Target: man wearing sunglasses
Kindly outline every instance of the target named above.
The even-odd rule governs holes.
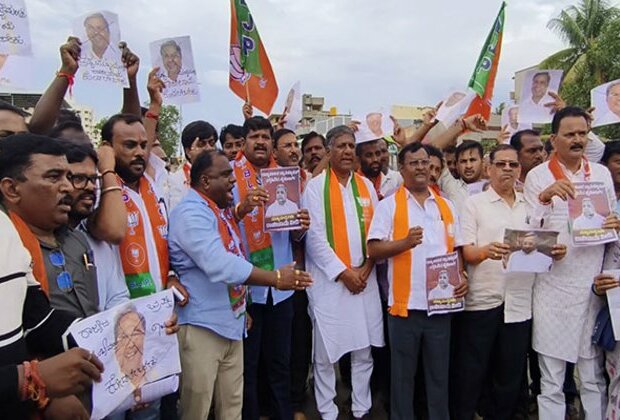
[[[462,217],[463,239],[466,244],[463,248],[463,256],[467,265],[469,280],[469,292],[466,296],[465,311],[454,316],[452,339],[455,346],[452,355],[452,368],[450,401],[453,419],[472,419],[479,405],[480,396],[489,375],[494,378],[489,382],[490,388],[491,413],[483,414],[497,418],[512,418],[516,410],[523,374],[525,369],[532,312],[532,289],[535,277],[535,273],[504,273],[502,262],[511,253],[510,245],[504,243],[504,228],[526,229],[527,203],[523,195],[514,189],[521,167],[518,158],[518,153],[511,145],[501,144],[491,151],[489,168],[490,186],[486,191],[470,197],[465,203]],[[565,256],[566,246],[557,244],[551,252],[556,260]]]

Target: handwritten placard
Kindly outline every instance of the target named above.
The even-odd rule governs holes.
[[[32,55],[31,41],[28,15],[24,0],[4,0],[0,2],[0,54],[7,55]]]

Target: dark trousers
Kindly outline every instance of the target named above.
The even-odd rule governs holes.
[[[424,358],[424,376],[426,387],[428,414],[430,419],[449,420],[449,412],[447,402],[449,387],[450,338],[451,326],[451,315],[436,315],[429,317],[425,311],[417,311],[409,310],[407,318],[395,317],[388,314],[388,322],[391,350],[391,402],[390,407],[392,420],[410,420],[415,419],[413,396],[415,392],[415,379],[420,353]]]
[[[504,305],[497,308],[481,311],[466,311],[455,315],[453,326],[453,340],[450,393],[450,403],[452,419],[472,420],[478,408],[483,389],[489,384],[489,398],[485,400],[484,409],[485,419],[511,419],[515,414],[524,371],[526,367],[526,358],[529,341],[530,321],[514,323],[504,323]]]
[[[291,356],[290,368],[291,374],[291,399],[292,407],[294,412],[302,412],[305,399],[307,390],[307,382],[312,354],[312,323],[308,313],[308,298],[305,291],[296,291],[293,296],[293,310]]]
[[[272,412],[275,418],[282,420],[292,420],[290,362],[292,321],[293,317],[293,299],[290,298],[274,306],[270,293],[266,304],[252,304],[248,307],[248,311],[253,320],[253,324],[244,343],[244,386],[243,419],[248,420],[255,420],[259,419],[258,376],[259,361],[262,354],[273,406]]]

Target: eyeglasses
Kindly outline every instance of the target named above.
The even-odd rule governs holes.
[[[66,292],[71,292],[73,289],[73,282],[71,274],[66,270],[65,265],[66,263],[64,255],[60,249],[52,251],[49,255],[49,261],[54,267],[61,268],[62,271],[57,275],[56,281],[58,286],[61,291]]]
[[[95,187],[99,187],[99,182],[101,177],[99,175],[89,176],[82,174],[70,174],[67,176],[73,187],[75,189],[81,190],[86,188],[90,181]]]
[[[422,159],[420,160],[415,160],[407,162],[407,165],[414,167],[420,166],[425,167],[429,165],[430,164],[430,160],[426,159]]]
[[[515,161],[495,161],[491,163],[497,168],[502,169],[508,166],[511,169],[516,169],[520,166],[519,162]]]

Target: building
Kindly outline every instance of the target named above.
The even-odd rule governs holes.
[[[77,104],[71,100],[64,99],[60,108],[74,111],[80,118],[85,131],[91,139],[96,140],[96,136],[95,123],[96,125],[93,109],[88,107],[82,106]],[[36,105],[42,96],[42,93],[28,93],[6,92],[4,93],[0,93],[0,99],[26,111],[31,116]],[[30,116],[26,117],[27,121],[30,119]]]

